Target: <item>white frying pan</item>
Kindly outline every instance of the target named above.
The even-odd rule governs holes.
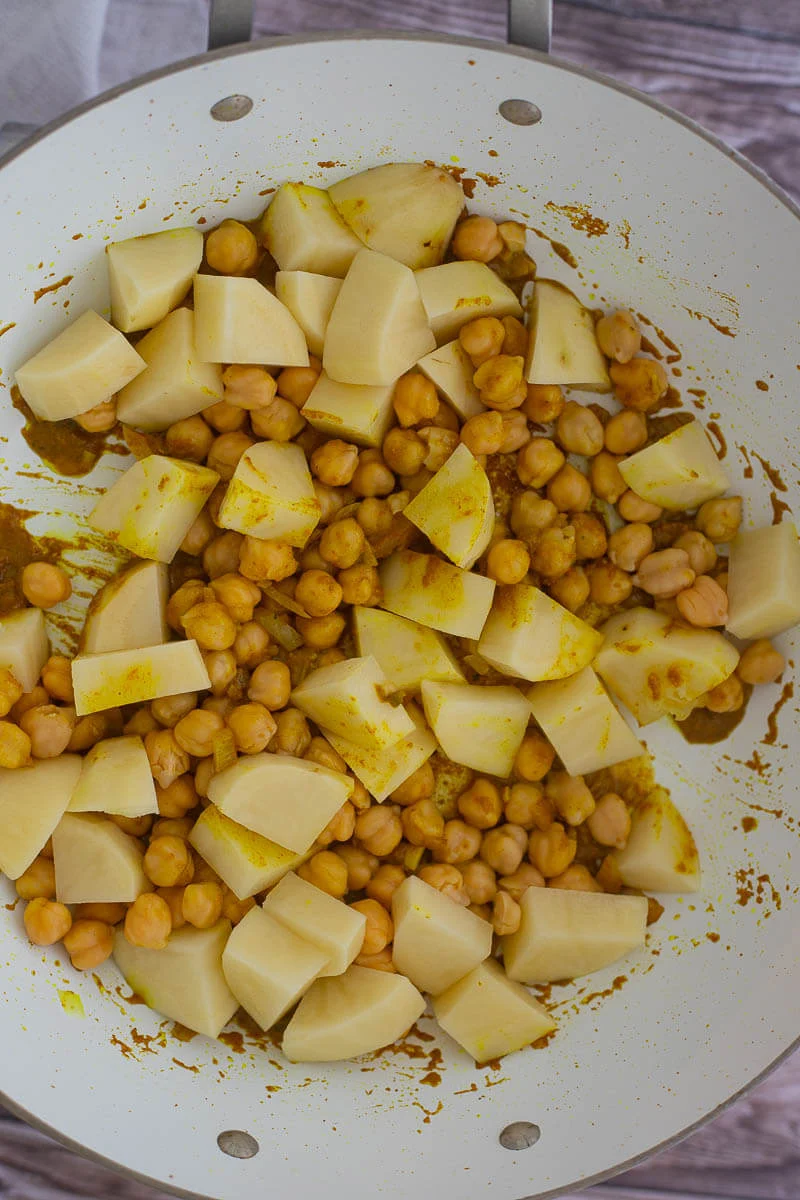
[[[554,993],[561,1030],[547,1048],[513,1055],[497,1070],[479,1069],[443,1035],[366,1063],[294,1068],[244,1034],[225,1047],[198,1037],[184,1044],[150,1010],[130,1005],[113,964],[96,979],[73,973],[62,954],[30,948],[20,934],[20,913],[0,911],[0,1101],[69,1145],[179,1194],[243,1199],[326,1194],[335,1198],[540,1197],[594,1182],[681,1136],[735,1098],[789,1052],[798,1034],[800,971],[797,894],[797,708],[789,697],[769,734],[768,716],[781,692],[778,685],[758,690],[735,734],[717,747],[690,747],[669,723],[646,730],[661,782],[669,786],[697,836],[705,874],[698,898],[670,899],[643,956]],[[545,236],[530,238],[541,272],[562,278],[593,303],[633,305],[684,352],[669,363],[685,401],[726,431],[728,468],[754,522],[772,518],[771,493],[791,506],[797,487],[798,406],[797,265],[800,259],[799,210],[755,169],[688,121],[618,84],[527,49],[431,36],[355,34],[272,41],[220,50],[120,88],[50,127],[5,161],[0,177],[5,237],[0,248],[0,330],[0,382],[9,385],[15,366],[64,325],[65,315],[106,306],[105,241],[195,221],[256,215],[268,190],[290,177],[325,184],[352,170],[395,159],[459,164],[476,181],[473,206],[496,215],[519,214]],[[33,532],[82,533],[92,488],[115,479],[123,460],[106,456],[92,476],[72,486],[45,470],[18,435],[19,421],[3,390],[2,500],[44,514],[27,522]],[[542,45],[535,12],[521,3],[511,26],[517,37]],[[69,553],[76,563],[96,562],[100,552],[93,543]],[[568,246],[579,266],[571,268],[546,239]],[[651,342],[666,356],[676,353],[651,329]],[[69,280],[34,303],[37,289]]]

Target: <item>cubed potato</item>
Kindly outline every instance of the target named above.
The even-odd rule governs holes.
[[[158,432],[183,419],[201,411],[223,399],[222,369],[219,364],[199,361],[196,357],[194,339],[194,312],[186,308],[178,308],[166,316],[137,343],[137,351],[147,364],[146,369],[119,392],[117,399],[117,415],[125,424],[150,432]]]
[[[535,682],[564,678],[576,673],[592,661],[602,644],[602,635],[539,589],[526,583],[497,588],[492,607],[479,640],[478,651],[487,662],[503,673]]]
[[[222,967],[226,982],[239,1003],[262,1029],[267,1030],[296,1003],[324,968],[327,960],[324,952],[261,909],[255,906],[232,930],[222,955]]]
[[[262,539],[280,539],[296,547],[303,547],[318,523],[321,510],[313,486],[307,461],[302,448],[291,443],[266,441],[257,443],[244,453],[228,486],[219,514],[219,524],[224,528]]]
[[[61,333],[16,370],[16,382],[23,398],[37,417],[43,420],[57,421],[79,415],[107,400],[145,369],[146,363],[123,335],[94,311],[89,310],[74,321]]]
[[[111,320],[116,327],[126,333],[152,328],[183,300],[189,289],[203,257],[203,235],[195,228],[183,227],[112,243],[106,247],[111,301]]]
[[[405,1035],[425,1010],[425,999],[404,976],[352,965],[343,975],[316,980],[302,1000],[284,1032],[282,1051],[291,1062],[322,1062],[349,1059],[381,1049]]]
[[[668,510],[682,511],[694,509],[706,501],[723,494],[729,486],[728,477],[701,423],[693,420],[620,462],[618,467],[627,486],[644,499]]]
[[[343,383],[378,386],[392,384],[424,355],[434,348],[435,340],[424,311],[414,274],[409,268],[382,254],[364,248],[354,258],[334,305],[327,328],[323,358],[324,369],[331,378]]]
[[[84,759],[82,772],[69,804],[69,812],[89,812],[113,814],[132,818],[158,812],[158,803],[149,759],[141,738],[136,735],[102,739],[92,747]]]
[[[275,366],[308,366],[308,350],[302,329],[287,307],[255,278],[198,274],[194,281],[195,344],[198,361],[210,363],[268,364]]]
[[[416,277],[423,306],[438,344],[446,343],[455,338],[460,328],[469,321],[482,316],[522,316],[522,308],[514,292],[485,264],[469,260],[452,262],[418,271]]]
[[[308,853],[299,855],[252,831],[225,816],[216,805],[210,804],[200,814],[189,835],[189,843],[215,871],[241,901],[274,886],[289,870],[294,870],[309,857]]]
[[[152,887],[142,869],[143,853],[141,841],[123,832],[112,820],[98,814],[65,812],[52,834],[57,899],[63,904],[97,903],[128,903]]]
[[[395,931],[393,947],[393,961],[398,971],[409,978],[416,987],[435,996],[444,991],[489,956],[492,946],[492,925],[415,876],[409,876],[393,894],[392,909]]]
[[[369,248],[387,255],[413,269],[428,267],[441,263],[459,216],[464,207],[464,193],[458,182],[441,168],[421,163],[387,163],[352,175],[330,186],[327,192],[340,216]]]
[[[79,716],[123,705],[144,702],[164,696],[210,688],[209,677],[197,643],[193,639],[130,650],[111,651],[106,653],[79,655],[71,662],[76,711]]]
[[[444,464],[403,510],[404,516],[420,529],[432,544],[458,566],[467,569],[471,568],[486,549],[494,532],[495,512],[490,483],[485,471],[464,443],[460,443]]]
[[[413,731],[413,723],[401,705],[390,704],[386,697],[393,689],[374,657],[368,656],[350,659],[314,670],[292,691],[292,703],[320,726],[366,749],[379,749],[393,746]]]
[[[298,855],[304,855],[352,792],[353,782],[348,776],[306,760],[264,752],[240,758],[234,765],[212,777],[207,795],[227,817]]]
[[[311,354],[321,358],[323,353],[324,339],[332,309],[341,287],[341,279],[330,276],[304,271],[280,271],[276,274],[275,287],[277,298],[288,308],[303,331]]]
[[[343,278],[356,254],[363,248],[363,244],[340,218],[326,191],[300,183],[289,182],[279,188],[262,219],[262,241],[282,271],[305,271]]]
[[[507,978],[501,966],[492,959],[487,959],[432,1001],[434,1014],[442,1029],[457,1042],[480,1064],[485,1063],[521,1049],[555,1030],[555,1023],[545,1008],[532,997],[522,985]]]
[[[417,366],[431,381],[464,421],[485,410],[479,392],[473,382],[475,367],[457,338],[430,352],[418,361]]]
[[[89,515],[89,524],[139,557],[167,563],[171,562],[186,534],[219,480],[218,474],[209,468],[190,462],[159,455],[150,455],[132,465],[103,495]]]
[[[73,791],[81,774],[82,760],[79,755],[65,754],[57,758],[34,761],[30,766],[14,769],[0,768],[0,871],[11,879],[17,879],[31,864],[45,845],[66,811]]]
[[[119,650],[137,650],[144,647],[165,643],[170,635],[166,619],[166,605],[169,598],[169,572],[166,564],[148,561],[135,563],[113,578],[97,592],[90,603],[81,637],[80,648],[82,653],[91,654]]]
[[[199,930],[188,925],[172,933],[166,947],[162,949],[147,949],[130,945],[121,929],[115,935],[114,958],[130,989],[142,997],[148,1005],[170,1019],[208,1037],[215,1039],[240,1006],[226,983],[222,968],[222,954],[231,930],[230,922],[222,920],[208,930]]]
[[[610,965],[628,953],[644,946],[648,905],[646,897],[533,887],[526,890],[521,899],[522,917],[518,931],[501,939],[507,977],[529,985],[565,980],[585,975]]]
[[[479,639],[490,610],[495,589],[494,581],[445,562],[436,556],[400,549],[380,564],[379,573],[383,596],[382,607],[394,613],[441,632],[472,639]]]
[[[642,755],[643,746],[614,705],[600,680],[591,667],[587,666],[574,675],[565,679],[535,684],[526,694],[535,719],[560,758],[567,772],[572,775],[587,774]]]
[[[354,606],[352,610],[352,626],[359,654],[374,657],[394,688],[404,692],[418,692],[423,679],[456,682],[463,682],[463,673],[443,637],[434,630],[386,611],[370,607]]]
[[[592,315],[572,292],[557,280],[536,279],[529,306],[530,338],[526,374],[527,382],[539,385],[562,385],[598,392],[609,392],[611,387],[605,359],[597,343]]]
[[[693,893],[699,890],[701,883],[700,863],[696,844],[690,829],[664,789],[657,786],[635,809],[632,817],[631,832],[623,850],[613,852],[613,858],[624,886],[661,893]]]
[[[32,691],[39,679],[42,668],[50,655],[50,647],[43,610],[32,607],[10,612],[0,618],[0,666],[10,670],[25,692]]]
[[[728,568],[729,572],[728,587],[729,614],[727,624],[728,631],[738,638],[769,638],[800,622],[800,544],[794,524],[785,520],[779,524],[740,533],[730,545]]]
[[[322,976],[341,975],[360,952],[367,922],[364,914],[322,891],[290,871],[268,894],[262,906],[264,912],[284,926],[294,934],[317,948],[325,957],[325,965],[318,973]]]
[[[370,447],[380,447],[394,419],[393,400],[394,384],[375,386],[358,385],[336,382],[323,371],[301,411],[308,423],[323,434]]]
[[[729,677],[738,664],[739,652],[719,631],[677,625],[668,614],[637,607],[612,616],[600,629],[605,640],[595,660],[594,667],[608,688],[632,713],[640,725],[647,725],[665,715],[670,715],[680,720],[687,717],[699,698]]]
[[[505,778],[511,774],[515,757],[526,731],[531,715],[530,705],[520,690],[510,686],[492,686],[422,681],[421,692],[425,715],[444,753],[453,761],[490,775]]]
[[[323,731],[325,737],[345,761],[354,774],[379,804],[393,792],[433,754],[437,747],[436,740],[428,728],[421,712],[415,705],[408,704],[407,711],[415,726],[414,731],[390,748],[366,749],[327,731]]]

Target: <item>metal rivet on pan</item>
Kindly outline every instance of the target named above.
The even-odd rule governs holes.
[[[220,100],[211,107],[210,114],[216,120],[223,122],[230,122],[240,119],[248,114],[253,109],[253,102],[250,97],[242,94],[234,94]]]
[[[229,1156],[241,1159],[250,1159],[259,1152],[259,1144],[253,1136],[246,1132],[238,1130],[227,1130],[220,1133],[217,1138],[217,1142],[220,1149]]]
[[[540,1128],[535,1124],[524,1120],[510,1124],[502,1130],[499,1136],[500,1144],[507,1150],[519,1151],[529,1148],[537,1143],[541,1135]]]
[[[500,103],[498,110],[501,116],[512,124],[526,126],[536,124],[542,120],[542,113],[539,107],[530,101],[519,99],[507,99]]]

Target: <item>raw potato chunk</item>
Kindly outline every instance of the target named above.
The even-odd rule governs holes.
[[[136,428],[151,432],[160,432],[176,422],[202,411],[223,398],[222,370],[219,364],[198,361],[195,350],[195,314],[187,308],[179,308],[169,314],[137,343],[137,351],[147,364],[146,370],[120,391],[117,400],[117,413],[120,420]]]
[[[555,280],[543,279],[535,281],[530,303],[530,338],[526,377],[532,384],[569,386],[597,392],[609,392],[611,388],[605,360],[596,340],[592,315],[569,289]]]
[[[306,420],[316,429],[332,438],[339,438],[370,447],[380,447],[394,419],[392,400],[394,384],[375,386],[341,383],[332,379],[323,371],[301,411]]]
[[[699,890],[701,881],[698,851],[693,836],[684,819],[672,803],[667,792],[661,788],[655,788],[636,808],[633,814],[631,830],[626,846],[612,855],[625,886],[656,892],[671,893],[693,893]]]
[[[166,606],[169,596],[169,573],[166,564],[153,562],[138,562],[112,579],[96,593],[90,604],[81,638],[80,649],[82,653],[91,654],[119,650],[130,650],[165,643],[170,637],[166,617]]]
[[[11,612],[0,618],[0,666],[9,669],[25,692],[31,692],[39,680],[41,671],[50,654],[50,647],[43,610],[32,607]]]
[[[255,833],[227,817],[212,803],[203,810],[192,829],[188,839],[191,845],[222,879],[240,901],[275,885],[288,871],[293,870],[307,859],[308,854],[299,855]]]
[[[305,271],[279,271],[276,276],[275,287],[277,298],[288,308],[303,331],[311,354],[322,358],[325,334],[332,309],[341,287],[341,279]]]
[[[148,1005],[168,1018],[209,1037],[215,1038],[237,1010],[238,1002],[228,987],[222,971],[222,953],[231,930],[228,920],[221,920],[209,930],[199,930],[188,925],[172,933],[166,947],[158,950],[135,947],[129,943],[120,928],[115,937],[114,958],[129,987],[144,999]]]
[[[256,907],[251,909],[231,932],[222,956],[222,968],[227,983],[239,1003],[263,1030],[268,1030],[301,997],[326,964],[326,957],[323,951],[297,935],[267,913]]]
[[[383,594],[382,607],[427,627],[456,636],[478,639],[488,616],[496,586],[494,581],[444,562],[436,556],[401,549],[381,563],[379,574]]]
[[[213,363],[266,364],[277,366],[308,366],[308,352],[303,331],[289,310],[255,278],[202,275],[195,275],[194,288],[195,337],[196,354],[201,362]]]
[[[356,255],[339,292],[328,323],[323,356],[323,368],[332,379],[343,383],[378,386],[392,384],[424,355],[434,348],[435,340],[428,323],[413,271],[385,255],[364,249]]]
[[[186,227],[128,239],[110,244],[107,248],[112,323],[120,330],[127,333],[151,328],[164,318],[186,295],[203,258],[203,235],[197,230]]]
[[[648,905],[646,897],[533,887],[526,890],[521,899],[522,919],[518,932],[502,938],[504,963],[509,978],[529,985],[572,979],[609,966],[627,953],[644,945]]]
[[[43,848],[66,811],[81,772],[82,760],[79,755],[65,754],[57,758],[35,761],[30,766],[16,769],[0,769],[0,872],[13,880],[17,879],[31,864]]]
[[[328,194],[341,217],[369,248],[387,255],[413,269],[433,266],[441,262],[464,204],[464,191],[452,176],[440,168],[417,163],[392,163],[378,166],[348,177],[329,187]]]
[[[256,443],[243,454],[227,489],[219,514],[219,524],[224,528],[235,530],[246,535],[267,539],[280,539],[295,547],[303,547],[318,523],[321,510],[313,486],[307,460],[301,447],[290,443],[266,441]]]
[[[364,656],[373,656],[395,689],[406,692],[418,692],[422,681],[426,679],[438,681],[463,682],[464,676],[445,640],[435,631],[415,622],[377,608],[354,606],[352,610],[353,631],[359,653]]]
[[[600,629],[605,641],[595,660],[594,667],[612,693],[631,711],[640,725],[646,725],[668,714],[679,720],[685,719],[701,696],[728,678],[738,664],[739,652],[721,633],[714,630],[687,627],[675,623],[668,615],[645,608],[634,608],[611,617]]]
[[[626,485],[644,499],[668,510],[693,510],[706,501],[723,494],[729,486],[729,479],[700,421],[693,420],[620,462],[619,468]]]
[[[240,758],[234,765],[212,777],[208,791],[209,798],[229,818],[298,855],[304,855],[352,792],[353,782],[348,776],[311,762],[286,755],[276,755],[265,752]]]
[[[498,588],[478,646],[479,654],[498,670],[506,674],[533,681],[560,679],[574,674],[590,663],[602,644],[602,635],[536,587],[522,583]]]
[[[501,966],[492,959],[488,959],[433,1000],[433,1012],[442,1029],[453,1038],[480,1064],[521,1049],[554,1030],[555,1024],[546,1009],[532,997],[522,985],[507,978]]]
[[[406,1034],[425,1010],[425,999],[404,976],[353,965],[343,975],[317,980],[302,999],[285,1032],[282,1045],[283,1053],[291,1062],[322,1062],[349,1059],[378,1050],[393,1043]]]
[[[395,930],[392,959],[398,971],[409,978],[416,987],[435,996],[444,991],[489,956],[492,946],[492,925],[415,876],[409,876],[394,893],[392,907]]]
[[[166,563],[171,562],[185,536],[219,480],[218,474],[209,468],[190,462],[159,455],[150,455],[131,466],[104,494],[89,515],[89,524],[140,557]]]
[[[593,669],[588,666],[568,679],[538,683],[526,693],[534,717],[561,760],[566,771],[572,775],[584,775],[642,755],[643,747],[614,705]]]
[[[451,760],[483,773],[503,778],[511,774],[515,757],[526,731],[531,715],[530,704],[517,688],[508,686],[491,686],[423,681],[420,689],[426,717],[443,751]]]
[[[401,705],[392,705],[385,697],[393,688],[374,658],[368,656],[350,659],[312,671],[292,693],[292,703],[320,726],[368,750],[387,748],[396,744],[413,731],[413,723]]]
[[[425,311],[438,344],[445,343],[456,337],[461,326],[480,316],[522,316],[522,308],[513,291],[485,264],[472,261],[458,261],[428,268],[417,272],[416,277]]]
[[[769,638],[800,622],[800,544],[794,524],[785,520],[780,524],[740,533],[730,546],[728,567],[729,573],[728,586],[729,614],[726,629],[735,636],[742,638]]]
[[[323,731],[324,735],[336,751],[340,754],[354,774],[378,803],[382,802],[427,760],[437,748],[436,740],[426,725],[420,709],[410,704],[407,710],[415,726],[414,731],[392,747],[368,750],[327,731]]]
[[[495,512],[490,483],[485,471],[465,444],[460,443],[444,464],[403,510],[404,516],[420,529],[432,544],[458,566],[467,569],[471,568],[486,549],[494,532]]]
[[[356,254],[363,248],[362,243],[340,218],[326,191],[300,183],[287,183],[278,190],[262,219],[262,241],[282,271],[301,271],[323,274],[343,278]]]
[[[473,383],[474,367],[458,339],[454,339],[420,359],[417,366],[434,384],[439,391],[463,420],[467,420],[478,413],[484,411],[484,406],[481,402],[479,392]]]
[[[16,370],[16,382],[23,398],[37,417],[44,420],[57,421],[79,415],[108,399],[144,370],[146,363],[123,335],[94,311],[88,310],[41,350]]]
[[[149,759],[142,740],[138,735],[103,739],[92,747],[84,759],[82,772],[69,804],[69,812],[89,812],[113,814],[132,818],[158,812],[158,804]]]
[[[123,650],[104,653],[79,655],[72,661],[72,678],[75,695],[76,714],[80,716],[118,706],[148,701],[163,696],[207,689],[211,683],[196,640],[186,640],[132,650]]]
[[[144,874],[142,845],[139,840],[125,833],[111,820],[96,814],[66,812],[52,834],[57,899],[63,904],[96,903],[128,903],[152,887]]]
[[[262,906],[264,913],[318,949],[325,956],[325,965],[318,973],[323,976],[341,975],[361,951],[367,919],[363,914],[290,872],[269,893]]]

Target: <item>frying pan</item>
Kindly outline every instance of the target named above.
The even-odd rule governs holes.
[[[236,1029],[223,1045],[200,1038],[180,1042],[156,1014],[131,1002],[112,963],[88,977],[72,971],[61,952],[34,949],[22,939],[20,913],[0,910],[0,1048],[2,1103],[72,1147],[178,1194],[231,1198],[327,1194],[337,1197],[543,1197],[596,1182],[684,1134],[731,1102],[789,1052],[798,1034],[800,951],[797,918],[797,710],[787,688],[760,688],[732,736],[717,746],[690,746],[668,721],[645,730],[660,782],[669,787],[696,834],[703,862],[703,890],[697,897],[669,898],[643,955],[552,993],[560,1031],[551,1043],[480,1070],[426,1020],[403,1046],[367,1062],[291,1067],[269,1043]],[[799,210],[761,174],[703,130],[624,86],[529,49],[445,37],[354,33],[238,45],[180,64],[109,93],[46,129],[5,160],[0,177],[5,235],[0,254],[1,381],[7,388],[16,365],[86,307],[108,308],[103,251],[106,241],[196,221],[255,216],[269,191],[290,177],[323,185],[353,170],[385,161],[429,159],[463,169],[476,209],[526,220],[539,270],[574,287],[590,305],[632,305],[652,323],[647,332],[689,410],[725,430],[727,467],[754,524],[793,503],[798,469],[796,266],[800,258]],[[89,536],[83,519],[94,494],[116,478],[125,460],[107,454],[90,476],[70,484],[49,472],[27,448],[4,390],[1,501],[33,511],[28,530],[65,537],[80,593],[93,590],[92,571],[110,560]],[[512,33],[546,49],[547,20],[536,5],[513,4]]]

